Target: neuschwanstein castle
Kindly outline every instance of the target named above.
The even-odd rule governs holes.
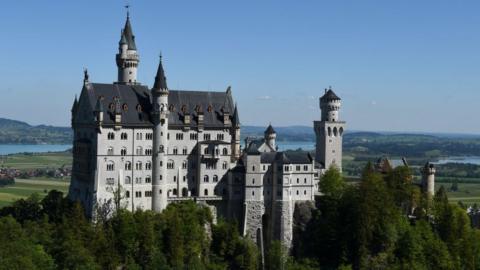
[[[74,131],[74,162],[69,197],[82,202],[89,216],[94,216],[97,205],[111,202],[116,194],[120,193],[122,206],[133,211],[138,208],[162,211],[168,204],[188,200],[192,200],[210,207],[214,215],[239,221],[243,234],[262,242],[264,238],[281,240],[288,246],[292,240],[294,204],[314,200],[323,170],[333,164],[341,168],[342,156],[342,138],[346,122],[339,121],[340,98],[329,88],[320,99],[321,116],[313,123],[316,136],[316,151],[315,158],[306,152],[277,152],[276,133],[271,125],[266,128],[263,138],[247,139],[241,148],[240,135],[241,129],[239,111],[230,88],[220,92],[208,91],[174,90],[168,87],[161,58],[152,88],[137,81],[137,70],[140,60],[129,16],[128,15],[121,36],[116,61],[118,69],[118,81],[114,83],[92,83],[86,71],[79,100],[75,99],[72,110],[72,127]]]

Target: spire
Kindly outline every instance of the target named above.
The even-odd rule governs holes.
[[[236,102],[235,104],[233,116],[234,125],[236,126],[240,126],[239,116]]]
[[[129,14],[128,9],[127,10],[127,17],[126,21],[125,26],[122,33],[122,39],[125,38],[126,42],[128,45],[128,49],[131,50],[136,50],[135,37],[133,34],[132,28],[131,26]]]
[[[271,124],[269,124],[269,125],[265,131],[265,135],[276,134],[276,133]]]
[[[95,107],[95,110],[93,111],[98,112],[103,112],[104,110],[103,105],[101,101],[102,98],[100,96],[97,100]]]
[[[162,57],[160,53],[160,59],[159,64],[156,75],[154,84],[153,89],[162,90],[164,90],[168,89],[165,75],[162,63]]]
[[[84,84],[87,84],[89,82],[89,78],[88,71],[85,67],[84,70],[84,81],[83,79]]]
[[[120,45],[127,44],[127,40],[123,32],[123,29],[121,32],[121,38],[119,42]]]
[[[71,111],[73,114],[76,110],[78,105],[78,101],[77,96],[76,94],[75,97],[72,107]]]

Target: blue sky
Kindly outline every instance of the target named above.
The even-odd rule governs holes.
[[[348,122],[348,127],[355,130],[418,131],[480,133],[477,117],[480,113],[480,29],[480,1],[321,1],[317,0],[293,1],[195,1],[130,1],[132,23],[140,56],[139,82],[152,86],[160,50],[163,55],[169,86],[173,89],[206,90],[224,91],[230,84],[239,106],[242,123],[250,125],[311,125],[312,121],[319,118],[318,98],[329,84],[344,101],[340,117]],[[81,89],[84,67],[88,67],[91,82],[112,82],[116,80],[115,56],[121,28],[125,20],[124,1],[9,1],[2,4],[0,55],[4,63],[0,67],[0,116],[26,121],[33,124],[69,125],[71,103]]]

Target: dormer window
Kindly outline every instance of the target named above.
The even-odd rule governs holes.
[[[125,102],[122,106],[123,111],[126,111],[124,112],[128,111],[128,106]]]
[[[169,107],[169,111],[172,112],[176,109],[175,108],[173,104],[172,103]]]
[[[142,112],[142,106],[139,104],[137,104],[136,108],[137,112]]]
[[[212,105],[209,105],[207,109],[208,112],[212,112],[213,110],[213,109]]]
[[[181,110],[183,113],[186,113],[187,109],[186,111],[186,106],[184,105],[182,105]]]
[[[114,111],[115,109],[115,104],[114,103],[110,103],[109,105],[109,109],[110,111]]]

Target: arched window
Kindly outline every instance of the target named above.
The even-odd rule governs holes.
[[[178,154],[178,150],[177,147],[174,147],[173,150],[173,154],[176,155]]]
[[[209,182],[209,178],[208,175],[204,175],[204,182]]]
[[[124,146],[121,150],[121,154],[122,156],[126,156],[127,152],[127,150]]]
[[[333,134],[332,133],[331,127],[328,127],[328,135],[329,137]]]
[[[137,169],[135,170],[142,170],[142,162],[141,161],[137,161],[136,164],[135,168]]]
[[[110,140],[114,140],[115,136],[113,132],[109,132],[107,135],[107,139]]]
[[[172,160],[168,160],[167,165],[167,169],[174,169],[174,161]]]
[[[125,179],[125,184],[127,185],[131,184],[131,180],[130,176],[126,176]]]
[[[114,150],[113,147],[108,147],[107,151],[107,155],[113,155],[114,154]]]
[[[204,191],[204,195],[207,196],[208,196],[208,189],[205,189]]]
[[[207,146],[204,150],[204,154],[207,155],[209,154],[209,150]]]
[[[131,162],[127,161],[125,164],[125,169],[126,171],[130,171],[132,168]]]
[[[225,160],[222,164],[222,169],[224,169],[224,170],[228,168],[228,165],[226,161]]]
[[[173,190],[173,195],[177,196],[175,195],[177,195],[177,190],[175,187]]]
[[[143,154],[142,147],[138,146],[136,149],[136,155],[142,155]]]
[[[188,153],[187,147],[184,147],[182,150],[182,154],[185,155],[189,154]]]
[[[343,127],[340,127],[339,131],[339,135],[342,136],[343,134],[343,130],[344,132]]]
[[[122,134],[121,132],[121,140],[127,140],[128,136],[127,137],[127,133],[123,132]]]
[[[338,132],[337,127],[334,127],[333,129],[333,133],[334,137],[338,136]]]
[[[228,155],[228,150],[225,146],[225,148],[223,148],[223,155]]]
[[[182,169],[187,169],[187,164],[188,164],[186,160],[185,159],[182,163]]]
[[[106,165],[106,170],[109,171],[114,171],[114,162],[112,161],[108,161]]]
[[[145,155],[150,156],[152,155],[152,151],[151,147],[147,147],[149,148],[145,149]]]
[[[219,149],[217,147],[215,150],[215,153],[218,157],[219,153]]]
[[[147,170],[151,170],[152,168],[152,163],[149,161],[147,161],[145,165],[145,169]]]
[[[160,153],[164,153],[164,146],[162,145],[159,146],[159,151]]]
[[[218,175],[214,175],[213,178],[213,182],[218,182]]]
[[[146,176],[145,181],[145,183],[151,183],[151,176]]]

